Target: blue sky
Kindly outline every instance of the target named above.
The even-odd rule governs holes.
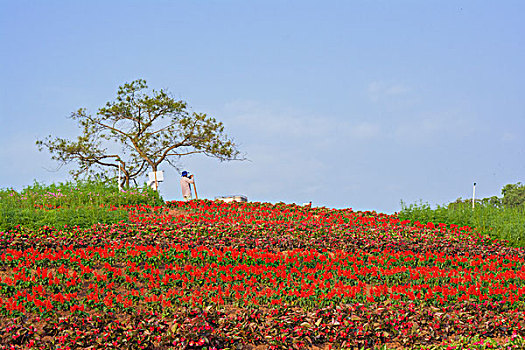
[[[250,161],[221,163],[201,155],[183,159],[183,167],[195,174],[199,196],[206,198],[229,194],[243,194],[253,201],[312,203],[318,206],[392,212],[400,210],[400,200],[411,203],[421,200],[434,205],[472,196],[472,182],[477,182],[476,194],[481,197],[500,195],[501,188],[507,183],[525,182],[524,142],[525,120],[525,1],[176,1],[0,1],[0,75],[3,81],[0,90],[0,187],[22,188],[36,181],[47,183],[69,180],[67,168],[58,169],[48,153],[38,151],[34,140],[50,135],[76,138],[77,125],[66,117],[82,106],[92,113],[116,96],[117,86],[142,77],[152,88],[166,88],[176,97],[186,100],[194,111],[207,113],[221,121]],[[164,199],[181,199],[177,171],[164,165],[166,181],[160,186]]]

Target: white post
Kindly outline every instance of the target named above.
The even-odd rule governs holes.
[[[122,190],[121,183],[121,165],[119,164],[118,180],[118,184],[119,192],[123,191]]]
[[[473,190],[472,205],[472,209],[476,208],[475,207],[475,195],[476,183],[474,182],[473,186]]]

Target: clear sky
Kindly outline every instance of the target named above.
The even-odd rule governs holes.
[[[206,113],[225,123],[227,134],[234,138],[250,161],[221,163],[214,159],[196,155],[183,161],[184,168],[195,174],[199,197],[206,198],[230,194],[244,194],[252,201],[312,203],[317,206],[393,212],[400,210],[400,200],[411,203],[421,200],[434,205],[472,196],[472,182],[477,182],[476,194],[481,197],[498,195],[505,184],[525,181],[525,1],[450,1],[304,1],[203,1],[47,1],[0,0],[0,187],[22,188],[36,181],[47,183],[69,180],[67,168],[58,169],[48,153],[38,151],[34,140],[50,135],[73,138],[77,136],[77,125],[66,117],[82,106],[92,113],[116,96],[117,86],[142,77],[152,88],[166,88],[176,97],[186,100],[194,111]],[[165,199],[181,199],[178,172],[164,165],[166,181],[160,187]]]

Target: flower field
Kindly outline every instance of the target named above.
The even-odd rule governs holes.
[[[500,346],[522,348],[525,331],[525,251],[485,237],[465,226],[401,221],[394,215],[265,203],[227,203],[202,201],[170,202],[165,206],[136,205],[119,208],[128,211],[129,219],[115,224],[98,224],[88,228],[68,227],[59,229],[46,226],[35,229],[16,227],[0,234],[0,348],[69,349],[282,349],[427,348],[460,349],[465,338],[470,348],[488,348]]]

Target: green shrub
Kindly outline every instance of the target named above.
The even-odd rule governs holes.
[[[120,221],[126,221],[129,213],[125,210],[109,210],[106,208],[80,208],[76,209],[70,208],[65,209],[43,210],[17,209],[6,212],[2,217],[0,223],[1,230],[8,230],[18,225],[33,230],[43,226],[52,226],[57,228],[61,228],[65,226],[77,226],[82,228],[89,227],[95,223],[107,224],[116,223]]]
[[[403,220],[407,219],[413,222],[418,221],[422,223],[430,222],[437,223],[455,224],[461,226],[469,226],[476,229],[480,232],[488,235],[494,239],[507,240],[512,246],[525,246],[525,205],[509,207],[505,206],[498,207],[493,201],[477,201],[474,210],[470,201],[462,201],[460,200],[444,206],[438,206],[433,210],[428,203],[423,203],[407,205],[402,202],[402,209],[399,214],[399,218]]]
[[[164,202],[157,192],[147,187],[141,188],[133,188],[120,192],[116,183],[108,183],[88,180],[84,181],[45,185],[36,182],[19,192],[12,189],[6,189],[0,190],[0,230],[8,230],[17,225],[32,228],[47,226],[63,227],[64,225],[86,227],[98,223],[112,223],[127,219],[127,211],[117,208],[127,205],[163,205]]]

